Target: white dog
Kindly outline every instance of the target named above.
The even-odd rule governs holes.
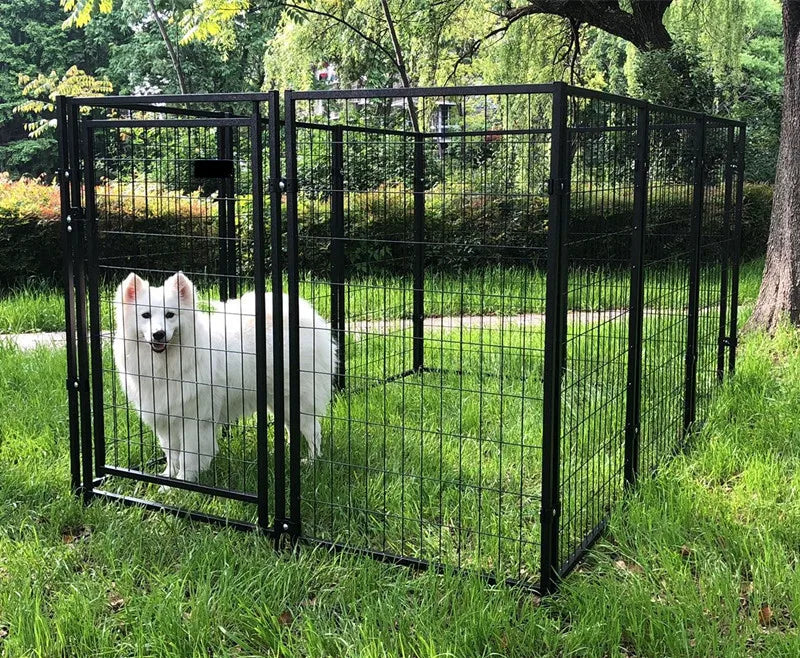
[[[163,476],[186,481],[196,481],[217,453],[217,428],[256,412],[255,293],[247,293],[239,299],[215,304],[215,312],[209,313],[199,310],[193,284],[181,271],[167,279],[161,288],[152,286],[132,272],[118,288],[116,298],[116,329],[113,344],[114,358],[126,395],[143,420],[156,434],[168,461]],[[321,455],[321,432],[319,420],[331,399],[336,352],[329,325],[302,298],[299,302],[300,376],[300,428],[307,441],[311,458]],[[274,394],[273,372],[272,298],[267,294],[266,311],[267,405],[272,411]],[[285,418],[289,419],[288,297],[284,294],[283,319]]]

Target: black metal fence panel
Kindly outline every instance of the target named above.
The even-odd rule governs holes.
[[[599,535],[625,488],[669,459],[706,415],[714,388],[735,363],[744,125],[555,83],[551,85],[295,92],[177,97],[59,99],[72,481],[75,491],[199,519],[417,566],[474,570],[489,578],[551,591]]]

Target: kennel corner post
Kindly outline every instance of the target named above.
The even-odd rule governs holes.
[[[264,230],[263,124],[259,101],[253,101],[250,122],[250,145],[252,189],[252,208],[254,263],[256,384],[257,396],[256,406],[257,422],[256,434],[257,442],[257,520],[260,530],[270,530],[270,518],[268,484],[268,464],[267,425],[268,421],[267,398],[266,304],[265,261],[266,252]]]
[[[82,134],[85,162],[85,225],[87,232],[85,241],[88,276],[90,348],[91,368],[91,387],[93,418],[94,454],[95,473],[98,478],[104,474],[106,452],[103,386],[102,326],[100,312],[100,281],[98,251],[99,247],[98,219],[96,208],[95,137],[94,129],[88,121],[84,126]]]
[[[286,519],[285,456],[285,422],[286,418],[285,399],[286,388],[284,355],[283,262],[282,258],[283,242],[283,231],[281,207],[284,186],[281,176],[281,147],[280,100],[278,91],[269,91],[268,104],[269,187],[270,218],[271,294],[273,324],[272,328],[274,381],[273,419],[274,423],[273,463],[274,485],[274,504],[275,524],[273,530],[277,538],[288,529]],[[265,498],[267,494],[262,494],[260,498]]]
[[[345,236],[344,219],[344,128],[338,125],[333,127],[331,135],[331,212],[330,223],[331,245],[331,324],[337,351],[336,369],[334,375],[334,391],[340,391],[344,388],[345,366],[345,251],[344,240]]]
[[[695,120],[694,133],[694,150],[693,195],[692,212],[689,239],[689,280],[688,321],[685,363],[685,382],[683,427],[684,435],[690,432],[696,416],[697,371],[698,357],[700,282],[702,229],[703,208],[704,204],[706,129],[707,120],[706,115],[698,115]]]
[[[733,258],[732,247],[733,179],[735,168],[735,128],[733,124],[726,126],[725,135],[725,156],[723,174],[723,218],[720,237],[721,250],[720,259],[719,318],[717,337],[717,352],[716,375],[718,383],[723,383],[730,340],[727,323],[731,264]]]
[[[739,285],[741,254],[742,222],[744,193],[745,160],[746,142],[746,125],[742,122],[738,127],[738,133],[736,149],[736,194],[733,233],[731,237],[731,256],[732,260],[731,275],[731,304],[729,338],[729,373],[733,374],[735,370],[738,339],[738,321]]]
[[[80,108],[74,99],[68,102],[66,110],[66,139],[68,151],[69,172],[69,208],[66,231],[71,234],[73,259],[73,282],[75,290],[75,326],[77,334],[77,376],[73,383],[73,388],[77,387],[79,410],[80,444],[80,469],[81,483],[79,489],[85,504],[91,501],[94,485],[92,431],[92,409],[90,385],[90,363],[88,339],[87,306],[87,261],[85,219],[85,212],[82,204],[81,155]]]
[[[565,338],[563,334],[566,329],[562,316],[566,300],[567,257],[566,241],[569,207],[569,181],[570,175],[567,126],[568,104],[567,86],[562,83],[555,83],[552,94],[552,110],[549,194],[545,320],[545,348],[544,361],[541,522],[540,589],[544,595],[556,590],[560,572],[559,547],[560,521],[560,450],[561,428],[562,366],[564,362]]]
[[[78,495],[81,490],[80,415],[78,390],[80,386],[76,357],[76,341],[77,329],[74,262],[74,226],[71,211],[71,180],[73,173],[70,160],[69,138],[68,97],[58,96],[56,102],[59,160],[59,177],[61,216],[61,238],[63,258],[63,276],[66,337],[66,384],[68,404],[69,430],[70,478],[72,490]]]
[[[414,139],[413,201],[414,209],[413,238],[414,247],[412,268],[413,272],[413,307],[412,312],[413,358],[413,372],[422,372],[424,368],[424,270],[425,248],[425,163],[424,136],[420,134],[415,134]]]
[[[225,176],[220,183],[220,194],[218,200],[218,227],[219,247],[218,251],[219,267],[219,286],[220,300],[224,302],[231,298],[237,297],[236,249],[235,190],[233,176]],[[234,157],[234,139],[232,126],[218,126],[216,133],[217,139],[217,153],[219,159],[233,161]],[[232,112],[225,112],[225,118],[232,118]]]
[[[645,104],[637,108],[636,131],[636,145],[634,165],[634,193],[631,240],[628,346],[624,472],[624,479],[627,487],[635,482],[639,470],[642,358],[644,302],[644,259],[649,171],[649,106]]]
[[[289,512],[286,523],[291,537],[296,540],[302,534],[300,502],[301,458],[300,405],[299,314],[299,265],[298,260],[299,238],[297,192],[297,162],[296,109],[294,93],[287,89],[284,94],[284,141],[286,154],[284,183],[286,199],[287,269],[288,283],[289,395]],[[282,473],[277,473],[277,477],[284,477]]]

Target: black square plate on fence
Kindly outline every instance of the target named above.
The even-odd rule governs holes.
[[[193,177],[199,179],[204,178],[209,179],[232,178],[234,174],[234,162],[231,160],[217,159],[202,159],[193,161]]]

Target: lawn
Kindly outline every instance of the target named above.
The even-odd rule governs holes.
[[[543,312],[545,300],[545,276],[543,270],[538,272],[516,268],[486,268],[470,272],[429,275],[426,281],[426,313],[431,316]],[[31,284],[0,293],[0,334],[39,331],[62,331],[64,327],[64,303],[61,289],[52,285]],[[353,318],[368,319],[379,317],[411,317],[412,282],[409,276],[386,276],[382,277],[362,277],[348,286],[348,315]],[[573,310],[593,310],[603,306],[607,308],[621,308],[628,304],[628,274],[611,274],[615,282],[607,287],[613,295],[605,299],[580,294],[579,289],[568,302]],[[740,301],[744,303],[756,299],[764,260],[745,262],[741,268]],[[320,284],[311,284],[305,276],[300,292],[303,297],[314,300],[315,309],[327,317],[330,297]],[[645,292],[645,302],[656,300],[667,302],[658,283],[666,277],[659,273],[648,281]],[[111,309],[109,304],[113,291],[106,288],[102,294],[103,300],[103,328],[110,328]],[[216,296],[215,291],[198,278],[202,296]],[[716,274],[709,269],[708,276],[713,278]]]
[[[100,503],[85,509],[69,495],[63,350],[23,352],[0,346],[0,646],[6,655],[266,656],[505,656],[556,655],[560,656],[797,655],[800,649],[795,623],[800,613],[800,581],[794,568],[800,555],[800,494],[799,466],[800,340],[786,328],[773,340],[751,334],[741,346],[737,377],[724,386],[708,408],[707,421],[685,452],[640,485],[612,514],[608,533],[557,595],[543,601],[505,587],[489,587],[477,578],[412,572],[362,559],[302,547],[295,554],[274,551],[269,540]],[[303,468],[307,484],[324,468],[343,468],[331,458],[354,444],[340,443],[353,434],[336,429],[336,418],[347,414],[377,422],[385,392],[379,388],[358,392],[359,412],[341,396],[332,410],[327,463]],[[317,508],[322,515],[336,476],[316,481]],[[433,388],[407,383],[404,404],[413,405]],[[421,428],[439,420],[440,408],[432,409],[433,419],[415,421]],[[645,336],[659,337],[661,328],[646,323]],[[643,410],[644,416],[661,417],[658,404]],[[647,396],[657,403],[659,382],[654,382]],[[380,439],[377,455],[392,457]],[[602,405],[602,396],[593,396],[590,403]]]

